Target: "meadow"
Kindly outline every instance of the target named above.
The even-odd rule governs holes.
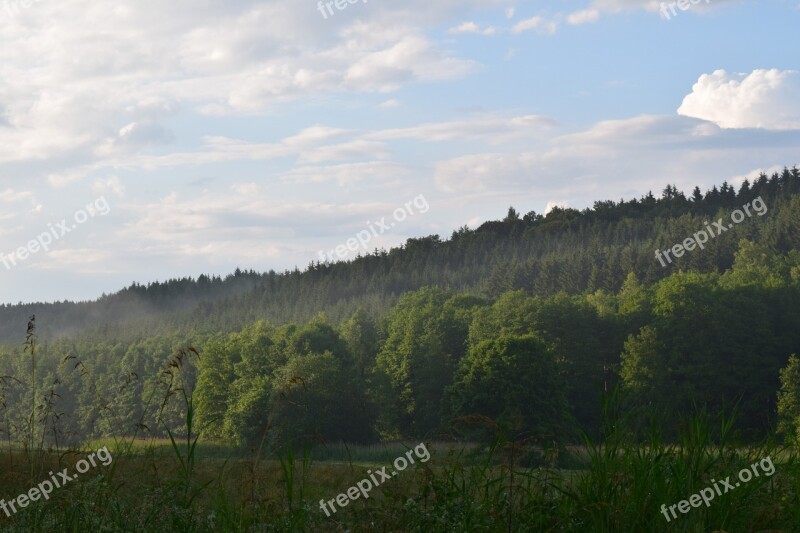
[[[548,449],[498,436],[488,443],[428,442],[432,460],[420,463],[328,518],[320,511],[319,500],[333,498],[364,476],[366,471],[388,465],[416,444],[412,442],[361,446],[312,442],[301,450],[244,449],[185,435],[167,439],[107,438],[70,451],[39,450],[34,452],[10,449],[1,455],[3,498],[12,499],[48,477],[46,472],[70,468],[91,450],[106,446],[114,458],[110,465],[91,469],[89,475],[52,492],[48,501],[32,502],[11,517],[0,517],[2,531],[179,531],[183,532],[374,531],[394,532],[467,531],[624,531],[735,532],[800,531],[800,466],[796,450],[768,442],[758,446],[738,446],[730,432],[731,422],[699,415],[688,421],[678,443],[664,444],[653,426],[643,441],[626,429],[623,419],[609,420],[601,442],[586,437],[584,445]],[[774,461],[775,475],[759,477],[667,523],[659,508],[686,499],[690,495],[767,457]]]

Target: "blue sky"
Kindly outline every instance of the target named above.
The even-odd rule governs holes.
[[[304,267],[385,217],[392,227],[369,238],[368,249],[396,246],[409,237],[437,234],[447,238],[455,228],[503,217],[508,207],[543,213],[555,204],[583,208],[597,200],[639,196],[670,183],[687,190],[800,163],[800,78],[796,37],[800,13],[798,0],[765,2],[702,0],[672,14],[660,2],[629,0],[518,2],[487,0],[372,0],[355,3],[324,18],[313,0],[229,1],[137,1],[39,0],[30,5],[0,0],[0,277],[0,302],[94,298],[129,284],[204,273],[225,274],[238,267],[260,271]],[[426,208],[402,205],[423,197]],[[395,220],[396,209],[407,209],[405,220]],[[67,218],[68,233],[53,230]]]

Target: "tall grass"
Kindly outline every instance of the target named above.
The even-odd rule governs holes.
[[[497,439],[485,448],[462,449],[458,446],[432,451],[432,459],[374,489],[367,500],[357,500],[328,519],[318,508],[318,500],[333,498],[366,476],[366,466],[312,462],[308,450],[297,454],[291,447],[280,456],[264,460],[254,474],[260,478],[255,499],[243,479],[249,475],[244,461],[209,460],[195,464],[189,474],[190,456],[196,457],[198,443],[175,440],[173,459],[140,451],[129,455],[115,455],[116,476],[103,471],[57,491],[49,502],[39,502],[1,523],[10,531],[379,531],[437,532],[442,531],[633,531],[797,531],[800,517],[800,470],[795,452],[769,444],[756,447],[739,447],[708,440],[709,422],[698,416],[687,427],[680,444],[663,444],[655,434],[650,442],[636,444],[609,434],[603,442],[587,441],[583,447],[572,448],[561,460],[581,467],[565,469],[562,464],[528,469],[516,463],[523,451],[513,443]],[[693,510],[668,524],[660,512],[660,504],[673,505],[708,486],[769,455],[777,468],[774,476],[757,478],[705,506]],[[17,479],[13,489],[4,483],[4,497],[14,496],[28,487]],[[79,454],[70,454],[70,461],[79,459]],[[379,461],[375,467],[391,464]]]

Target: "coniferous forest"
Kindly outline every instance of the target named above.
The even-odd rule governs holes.
[[[237,270],[226,278],[202,276],[128,287],[94,301],[6,305],[0,308],[0,432],[14,486],[26,487],[25,467],[15,463],[14,450],[24,450],[42,472],[79,450],[107,443],[120,458],[109,471],[12,520],[19,530],[48,531],[63,518],[69,530],[292,531],[342,530],[421,531],[713,531],[800,530],[800,490],[795,448],[800,439],[800,323],[800,170],[788,168],[734,188],[727,183],[688,194],[671,185],[641,198],[597,201],[591,209],[554,208],[544,215],[514,205],[502,219],[451,233],[410,239],[400,248],[279,273]],[[419,442],[429,443],[434,459],[332,517],[320,512],[317,501],[335,496],[363,477],[368,465],[385,464]],[[777,470],[676,520],[660,510],[769,455]],[[760,197],[768,211],[746,219],[664,267],[655,256]]]

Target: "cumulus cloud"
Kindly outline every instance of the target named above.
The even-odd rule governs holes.
[[[800,71],[756,70],[748,74],[729,74],[724,69],[702,75],[694,86],[692,92],[686,96],[678,110],[679,114],[711,121],[723,128],[757,128],[777,130],[800,129]]]
[[[473,71],[476,63],[455,56],[426,34],[425,29],[483,8],[503,6],[501,0],[443,0],[433,3],[415,0],[400,4],[386,2],[363,5],[357,16],[324,21],[311,3],[305,10],[294,0],[247,0],[231,3],[176,0],[164,5],[148,1],[121,0],[110,5],[82,0],[66,0],[59,2],[40,2],[12,17],[0,17],[2,81],[0,85],[0,163],[25,162],[63,158],[82,159],[85,164],[100,158],[141,152],[172,140],[168,123],[177,111],[222,115],[259,113],[290,99],[343,91],[388,92],[410,83],[454,79]],[[50,183],[67,184],[80,173],[59,167]]]

